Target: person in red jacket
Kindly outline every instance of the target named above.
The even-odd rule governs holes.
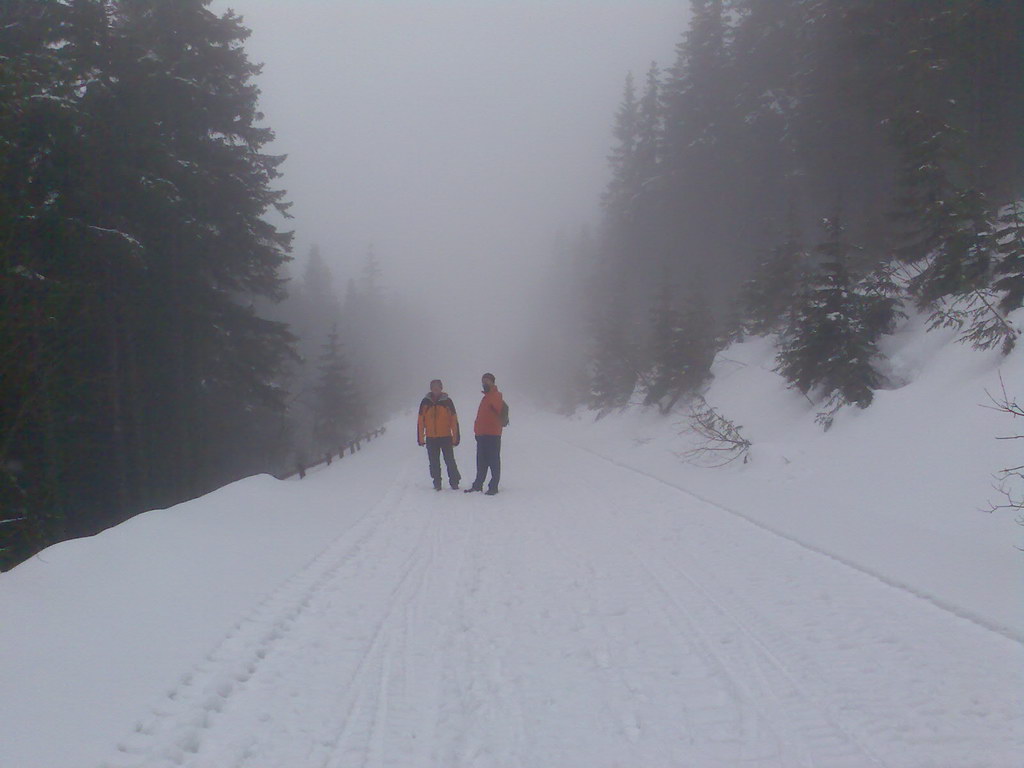
[[[484,373],[482,379],[483,395],[474,424],[474,430],[477,446],[477,475],[471,487],[466,489],[466,493],[481,491],[489,469],[491,476],[486,495],[497,495],[501,468],[500,454],[503,420],[502,416],[504,400],[502,394],[496,387],[494,374]]]
[[[421,402],[418,413],[417,426],[417,440],[419,445],[427,447],[429,471],[433,481],[434,489],[440,491],[442,487],[440,459],[443,454],[451,489],[458,489],[461,477],[454,456],[453,447],[459,445],[460,435],[457,415],[454,404],[444,391],[442,381],[436,378],[430,382],[430,390]]]

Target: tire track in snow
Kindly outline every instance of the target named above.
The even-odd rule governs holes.
[[[444,686],[449,695],[449,710],[440,733],[442,753],[429,765],[490,767],[522,765],[519,755],[526,747],[525,712],[518,679],[509,676],[512,639],[509,626],[503,626],[509,615],[501,609],[511,602],[507,590],[511,581],[499,572],[507,562],[502,557],[507,547],[499,505],[475,496],[466,500],[474,510],[464,522],[469,532],[465,548],[467,554],[454,588],[450,629],[451,649],[446,658]]]
[[[185,765],[200,752],[204,734],[211,726],[214,719],[250,680],[293,628],[298,620],[309,608],[313,599],[376,533],[385,512],[396,504],[402,488],[396,484],[363,516],[331,542],[305,566],[257,605],[249,615],[237,622],[215,649],[194,669],[184,674],[162,702],[154,706],[152,716],[136,725],[134,732],[118,744],[118,756],[101,764],[101,768],[177,768]]]
[[[209,729],[206,745],[180,765],[195,768],[323,767],[437,765],[423,754],[433,748],[430,735],[436,730],[429,703],[438,696],[440,672],[436,649],[445,646],[447,623],[430,626],[427,620],[438,594],[453,594],[459,558],[441,567],[438,562],[439,541],[453,535],[448,520],[430,513],[441,501],[407,482],[412,470],[407,466],[378,509],[374,526],[360,542],[359,551],[330,573],[324,586],[311,596],[311,606],[257,674],[249,690],[229,701],[224,716]],[[243,742],[237,735],[252,732]]]
[[[668,581],[653,564],[656,553],[647,547],[642,554],[636,550],[635,534],[614,517],[604,513],[605,526],[598,526],[592,518],[605,511],[610,494],[595,496],[592,484],[575,481],[570,496],[588,510],[588,538],[593,541],[586,551],[603,553],[605,568],[613,562],[620,583],[636,581],[629,603],[662,620],[679,649],[679,656],[698,655],[709,678],[719,681],[717,686],[698,694],[695,699],[714,698],[714,690],[726,692],[733,712],[734,724],[725,728],[736,735],[736,747],[745,753],[728,757],[746,765],[796,766],[811,765],[822,759],[831,767],[859,768],[869,765],[881,766],[885,764],[856,738],[835,722],[821,706],[795,683],[785,666],[774,657],[752,631],[736,620],[724,606],[687,574],[685,584],[691,585],[685,600],[679,597],[679,580]],[[698,735],[702,725],[707,726],[707,713],[689,710],[688,701],[684,708],[691,727]],[[712,731],[720,730],[726,722],[710,708]],[[776,679],[768,681],[763,668],[770,667]],[[766,727],[773,735],[768,746],[763,731]],[[712,638],[729,638],[729,643],[723,646]],[[753,663],[743,658],[753,650]],[[628,670],[619,670],[624,680]],[[709,761],[722,759],[708,755]],[[776,707],[765,706],[774,700]]]
[[[808,765],[816,762],[809,749],[802,745],[813,738],[815,751],[828,750],[825,756],[830,767],[848,766],[854,768],[868,765],[885,766],[885,762],[832,716],[826,703],[809,694],[797,681],[787,665],[776,656],[764,641],[700,584],[683,571],[683,576],[692,588],[689,600],[699,608],[689,608],[652,566],[649,551],[643,558],[631,547],[631,554],[648,575],[667,606],[672,606],[682,619],[685,627],[698,638],[704,651],[731,679],[744,696],[777,731],[787,741],[792,732],[788,725],[796,725],[798,742],[795,746]],[[764,701],[775,701],[787,714],[780,719],[780,710],[765,708]],[[732,635],[739,635],[740,643],[735,642]],[[712,640],[712,634],[721,639],[717,643]],[[776,679],[769,679],[771,672]]]
[[[647,486],[644,473],[608,473],[605,457],[564,452],[551,439],[535,439],[527,450],[509,444],[509,468],[535,485],[488,498],[430,491],[410,478],[423,473],[419,454],[401,467],[381,500],[240,624],[144,726],[150,730],[130,736],[109,768],[352,768],[428,768],[592,767],[685,765],[772,768],[885,765],[869,751],[899,741],[827,708],[838,700],[828,684],[857,673],[853,669],[828,677],[815,664],[869,660],[859,647],[845,657],[789,636],[804,608],[774,618],[779,599],[758,605],[766,590],[746,592],[752,572],[732,566],[730,555],[781,554],[791,572],[771,573],[771,583],[825,574],[856,596],[879,599],[876,587],[807,547],[794,548],[728,517],[682,514],[675,485]],[[838,610],[812,617],[825,642],[851,626]],[[888,661],[914,651],[897,632]],[[877,629],[869,617],[855,643],[877,642]],[[855,623],[872,605],[853,605]],[[885,608],[899,609],[891,593]],[[862,710],[877,704],[857,699]]]
[[[302,765],[326,768],[358,766],[408,765],[410,761],[389,762],[385,747],[391,735],[415,728],[416,714],[406,703],[405,689],[414,670],[430,676],[429,666],[410,659],[410,627],[418,610],[417,604],[435,570],[436,521],[411,504],[410,486],[400,478],[401,492],[383,513],[381,522],[360,555],[339,572],[323,595],[315,622],[304,628],[303,636],[280,654],[280,677],[299,694],[291,708],[282,708],[272,700],[275,681],[268,681],[264,694],[265,717],[270,728],[237,766],[247,768]],[[316,670],[307,670],[304,661],[313,647],[324,659]],[[251,714],[240,713],[238,723],[242,728]]]
[[[572,563],[572,572],[579,573],[570,584],[581,595],[566,604],[566,611],[576,615],[579,629],[595,668],[594,674],[602,678],[608,694],[601,703],[608,716],[608,728],[619,731],[631,744],[642,742],[648,724],[642,712],[646,686],[634,663],[628,663],[622,639],[613,636],[612,625],[629,621],[629,607],[642,604],[640,591],[634,588],[617,597],[609,592],[612,583],[619,594],[632,579],[628,571],[623,572],[611,547],[590,533],[590,547],[570,546],[570,539],[575,544],[579,540],[567,536],[565,531],[548,530],[547,538],[560,559]],[[681,730],[692,741],[700,726],[698,710],[716,717],[723,709],[728,711],[727,720],[735,714],[735,707],[724,704],[697,705],[688,699],[677,703],[684,726]],[[685,647],[673,661],[673,676],[680,677],[684,668],[688,680],[706,688],[706,680],[715,678],[713,672],[704,664],[683,663],[690,654]],[[595,505],[583,503],[593,496],[591,490],[581,493],[582,484],[574,483],[570,488],[562,487],[557,492],[565,507],[582,506],[592,513]],[[667,747],[658,757],[660,763],[673,763]],[[644,648],[648,659],[654,650]],[[716,697],[703,692],[703,697],[710,699]],[[594,560],[599,553],[600,563]],[[612,691],[620,693],[613,698]]]
[[[324,768],[339,766],[367,766],[381,763],[378,758],[383,752],[383,738],[388,712],[389,691],[392,681],[393,645],[408,633],[408,607],[424,587],[433,558],[425,560],[422,553],[423,543],[430,533],[430,524],[424,524],[419,536],[399,568],[398,578],[386,602],[384,613],[376,625],[363,653],[346,684],[350,691],[340,707],[345,714],[338,731],[332,740],[324,744],[334,755],[324,764]]]
[[[961,619],[972,623],[985,630],[999,635],[1019,645],[1024,645],[1024,634],[1005,626],[994,623],[979,615],[936,596],[921,591],[909,584],[877,572],[843,556],[803,540],[758,520],[751,516],[676,484],[588,448],[560,438],[549,438],[588,454],[618,468],[641,476],[691,497],[702,503],[732,515],[761,530],[816,554],[827,558],[893,588],[909,594]]]
[[[1013,696],[1012,670],[1020,670],[1020,647],[1000,634],[933,605],[878,578],[863,579],[860,568],[834,568],[832,558],[807,547],[792,549],[787,536],[756,537],[744,532],[742,519],[723,528],[718,521],[688,514],[668,503],[652,531],[670,529],[673,518],[686,525],[675,532],[678,538],[639,535],[642,528],[620,521],[620,535],[627,541],[644,542],[635,557],[664,585],[665,594],[702,592],[750,640],[739,643],[731,637],[726,658],[745,680],[785,673],[782,683],[802,692],[807,701],[818,702],[831,723],[880,763],[910,748],[921,764],[963,764],[1001,766],[1020,741],[1020,698]],[[984,647],[1000,661],[995,667],[973,667],[964,661]],[[606,478],[606,458],[581,447],[598,459],[590,474]],[[677,599],[688,607],[702,605],[699,595]],[[717,623],[715,616],[697,612],[700,622]],[[687,492],[657,478],[650,478],[674,491]],[[965,740],[956,733],[964,727],[973,736]],[[701,578],[685,564],[693,559]],[[787,541],[781,551],[774,543]],[[623,466],[635,475],[649,476]]]

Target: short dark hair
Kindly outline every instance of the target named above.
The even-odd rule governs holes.
[[[490,373],[484,373],[482,377],[482,379],[489,379],[493,382],[496,380],[494,374]]]
[[[443,382],[439,379],[432,379],[430,383],[430,387],[433,387],[434,384],[436,384],[442,387],[443,387]]]

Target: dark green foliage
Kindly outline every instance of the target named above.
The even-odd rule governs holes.
[[[1005,313],[1013,304],[1013,279],[1001,283],[1003,270],[1013,270],[1013,222],[1005,220],[998,225],[987,198],[976,189],[958,187],[950,177],[961,157],[962,138],[949,127],[916,112],[897,121],[897,143],[902,151],[900,186],[895,217],[903,226],[900,256],[917,270],[908,287],[920,306],[930,309],[930,327],[953,327],[964,331],[960,339],[983,351],[1001,345],[1004,353],[1010,352],[1020,332],[1005,319]],[[991,289],[1009,291],[1002,301]]]
[[[659,293],[651,314],[652,332],[651,367],[644,376],[645,405],[657,404],[662,411],[668,412],[682,396],[695,392],[708,377],[716,350],[714,326],[706,305],[697,294],[692,293],[678,306],[671,284],[666,281]]]
[[[1005,316],[999,308],[999,297],[994,291],[986,289],[975,291],[958,298],[936,313],[936,323],[943,326],[950,326],[964,330],[958,341],[970,344],[974,349],[985,350],[1000,347],[1002,354],[1007,355],[1014,347],[1021,332]]]
[[[7,565],[64,536],[91,533],[143,509],[175,503],[248,473],[273,469],[266,442],[280,432],[284,370],[292,339],[284,325],[258,315],[255,300],[283,297],[280,269],[287,260],[290,237],[264,220],[268,211],[287,212],[282,193],[272,188],[281,160],[260,152],[273,133],[258,124],[256,72],[241,46],[248,34],[235,15],[215,16],[202,0],[169,3],[152,0],[74,0],[70,2],[8,2],[0,6],[0,361],[4,375],[0,384],[0,463],[6,472],[5,501],[22,510],[18,545],[7,548]]]
[[[891,300],[903,293],[933,313],[933,325],[955,325],[973,347],[1010,349],[1019,334],[1005,316],[1022,303],[1019,209],[1009,208],[1024,186],[1024,60],[1022,3],[945,0],[912,3],[881,0],[691,0],[690,24],[678,45],[675,63],[656,79],[661,115],[649,119],[646,96],[636,97],[631,80],[617,118],[612,180],[606,198],[600,272],[610,275],[588,299],[606,313],[613,295],[619,298],[619,326],[634,327],[656,309],[658,290],[665,280],[697,287],[719,324],[764,333],[795,325],[790,306],[802,259],[797,234],[832,214],[832,201],[843,199],[845,236],[864,248],[849,268],[852,291]],[[873,384],[867,363],[863,361],[860,392],[846,391],[850,402],[866,403]],[[883,325],[890,312],[881,299],[860,319]],[[656,126],[653,161],[644,160],[644,125]],[[910,280],[893,281],[888,263],[899,258]],[[634,335],[639,348],[654,350],[650,332]],[[867,360],[851,347],[837,357]],[[639,371],[652,371],[653,360],[638,359]],[[827,358],[823,348],[808,356],[819,362]],[[742,304],[741,322],[731,322]],[[870,275],[874,288],[860,282]]]
[[[636,208],[641,211],[655,192],[655,183],[661,171],[660,165],[663,141],[664,119],[661,102],[662,94],[662,76],[657,63],[652,63],[647,72],[643,94],[637,106],[635,141],[633,156],[634,173],[637,186]]]
[[[591,327],[593,349],[589,371],[590,389],[588,403],[591,407],[603,412],[611,409],[625,406],[636,388],[638,376],[638,350],[632,329],[622,322],[623,313],[619,307],[611,304],[597,315]]]
[[[777,330],[794,306],[796,288],[800,284],[803,272],[806,268],[807,255],[794,236],[783,243],[774,247],[757,266],[753,276],[744,286],[742,301],[747,329],[756,334],[765,334]]]
[[[900,192],[896,199],[897,208],[894,216],[902,226],[900,256],[909,263],[920,265],[920,271],[911,282],[910,289],[925,306],[945,297],[961,295],[988,286],[992,244],[992,226],[985,197],[977,190],[960,188],[950,178],[950,167],[957,153],[945,145],[956,141],[952,127],[937,124],[919,111],[896,120],[896,144],[901,149]]]
[[[898,275],[897,265],[882,263],[871,268],[865,273],[859,269],[860,276],[855,287],[855,293],[861,296],[861,312],[867,337],[876,342],[882,335],[893,334],[899,321],[906,318],[904,311],[904,292],[903,284]]]
[[[631,73],[626,79],[622,100],[615,119],[613,134],[616,141],[609,156],[609,161],[612,177],[603,196],[603,205],[616,224],[625,225],[631,220],[639,187],[638,169],[636,163],[636,157],[638,141],[638,105],[633,77]]]
[[[1024,200],[1014,200],[1003,209],[998,218],[993,238],[998,261],[995,270],[997,278],[993,287],[1004,294],[1000,301],[999,307],[1005,314],[1024,306]]]
[[[835,410],[845,404],[854,404],[862,408],[870,404],[882,380],[873,365],[878,355],[876,343],[882,335],[892,330],[899,312],[899,300],[889,294],[889,281],[885,276],[859,281],[851,271],[854,249],[846,240],[843,226],[836,217],[825,222],[827,239],[816,247],[815,253],[820,259],[819,267],[809,276],[798,297],[795,309],[782,333],[777,370],[804,395],[816,389],[827,404],[821,421],[828,427]]]

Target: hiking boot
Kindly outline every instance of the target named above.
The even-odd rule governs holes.
[[[439,491],[442,489],[442,485],[440,480],[434,480],[433,482],[433,486],[435,491]]]
[[[499,494],[498,493],[498,489],[496,488],[489,488],[485,493],[485,495],[491,496]]]
[[[459,483],[457,480],[456,482],[452,482],[451,481],[450,486],[452,490],[458,490],[459,488]]]
[[[471,486],[471,487],[464,490],[464,494],[465,493],[479,492],[482,491],[482,487]]]

